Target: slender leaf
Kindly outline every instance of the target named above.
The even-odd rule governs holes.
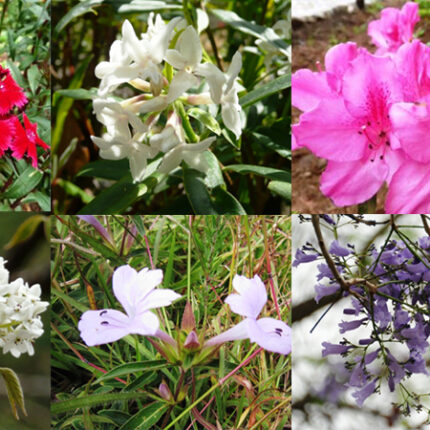
[[[0,199],[16,199],[24,197],[26,195],[36,187],[42,179],[43,175],[41,171],[35,169],[31,166],[28,166],[24,171],[0,197]]]
[[[129,363],[123,364],[114,368],[107,373],[98,378],[96,383],[117,377],[136,373],[142,371],[153,371],[164,367],[171,366],[164,360],[148,360],[150,361],[145,361]]]
[[[234,171],[241,174],[247,174],[251,173],[266,177],[270,179],[275,180],[287,182],[291,182],[291,176],[289,172],[278,169],[268,167],[251,165],[239,164],[226,166],[225,165],[224,170],[229,170]]]
[[[284,198],[285,200],[290,201],[291,201],[291,183],[280,181],[270,181],[268,185],[269,190],[270,190]]]
[[[169,406],[169,405],[163,402],[156,402],[142,408],[141,410],[121,426],[119,430],[142,430],[151,429],[164,415]]]
[[[275,79],[253,90],[249,93],[241,97],[239,101],[242,107],[245,108],[256,103],[261,100],[271,95],[279,92],[291,86],[291,74],[286,74]]]

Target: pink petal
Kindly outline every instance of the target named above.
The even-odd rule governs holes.
[[[128,315],[132,315],[134,310],[135,304],[135,292],[134,288],[136,284],[137,278],[137,272],[130,265],[124,265],[117,268],[114,272],[112,280],[113,288],[114,293],[116,297],[121,304]]]
[[[256,320],[248,319],[248,326],[250,338],[251,341],[256,343],[268,351],[280,353],[286,355],[291,352],[291,328],[282,321],[271,318],[263,318]]]
[[[228,330],[222,333],[221,334],[210,339],[205,343],[205,346],[212,346],[224,343],[228,341],[245,339],[249,337],[248,330],[248,319],[245,319],[238,324],[234,326]]]
[[[346,72],[344,76],[342,92],[345,99],[345,105],[347,109],[354,118],[361,118],[363,122],[370,121],[374,127],[381,128],[389,124],[388,114],[388,110],[391,104],[403,100],[403,95],[402,88],[395,65],[392,59],[388,57],[377,57],[363,50],[351,64],[350,68]]]
[[[314,109],[318,104],[321,99],[334,97],[334,95],[327,84],[326,73],[322,72],[317,73],[307,69],[301,69],[294,73],[291,80],[292,88],[292,105],[305,112]]]
[[[344,102],[340,97],[335,99],[323,99],[316,108],[309,112],[302,114],[300,119],[300,123],[293,126],[293,130],[298,146],[302,147],[306,147],[313,152],[316,156],[336,161],[352,161],[361,159],[364,155],[367,144],[367,139],[361,132],[361,123],[351,116],[345,107]]]
[[[321,177],[321,190],[323,194],[332,199],[336,206],[340,207],[362,203],[374,196],[386,179],[389,171],[387,164],[382,160],[377,157],[372,163],[370,159],[357,161],[338,163],[340,162],[329,161],[326,169]]]
[[[136,305],[139,312],[142,312],[147,310],[171,305],[173,301],[181,297],[181,295],[169,289],[155,289],[145,296],[145,297],[138,301],[137,305]]]
[[[79,330],[82,338],[88,346],[98,345],[113,342],[125,336],[130,333],[128,327],[129,321],[128,317],[124,314],[122,312],[110,309],[106,309],[102,310],[91,310],[86,312],[82,315],[78,325]]]
[[[356,44],[352,42],[347,42],[336,45],[328,50],[325,56],[325,65],[327,73],[327,81],[332,90],[338,92],[341,90],[341,85],[343,76],[350,65],[351,61],[356,58],[358,52]]]
[[[420,104],[406,103],[400,103],[393,105],[390,111],[390,116],[392,121],[394,133],[398,138],[403,149],[410,157],[417,161],[425,163],[430,162],[430,98],[428,97],[428,102]]]
[[[267,294],[265,286],[257,274],[251,280],[242,275],[235,275],[233,279],[233,288],[240,294],[231,294],[226,298],[225,302],[230,305],[233,312],[246,317],[257,318],[261,311],[267,301]]]
[[[430,213],[430,172],[428,164],[412,162],[408,162],[397,171],[392,180],[389,187],[389,191],[386,198],[385,209],[386,213],[395,214],[423,214]]]

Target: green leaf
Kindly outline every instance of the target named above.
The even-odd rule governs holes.
[[[2,376],[6,385],[7,391],[8,396],[10,404],[14,416],[18,421],[19,417],[18,412],[19,407],[26,416],[27,414],[25,408],[23,392],[20,384],[19,379],[15,372],[11,368],[6,368],[0,367],[0,373]]]
[[[52,154],[56,154],[59,145],[64,128],[66,119],[73,104],[74,100],[69,97],[64,97],[57,103],[52,103],[56,108],[56,119],[55,126],[52,132],[52,141],[51,150]],[[77,89],[81,86],[90,62],[92,58],[92,55],[90,55],[85,58],[77,68],[69,85],[69,90],[73,89]],[[57,100],[54,93],[53,101],[55,102]]]
[[[197,171],[192,169],[184,168],[184,184],[187,195],[195,214],[206,215],[217,215],[218,211],[214,207],[210,197],[210,195],[204,183],[201,173]]]
[[[275,31],[271,28],[263,26],[247,21],[239,16],[234,12],[226,10],[216,9],[209,11],[219,19],[237,30],[250,35],[259,39],[269,42],[282,49],[287,49],[288,46],[286,42],[277,35]]]
[[[49,216],[41,215],[33,215],[25,220],[16,230],[14,234],[8,243],[4,247],[5,249],[9,249],[20,243],[24,242],[33,236],[37,229],[39,225],[43,222],[49,221]]]
[[[89,12],[92,12],[96,14],[96,12],[92,7],[100,6],[105,0],[86,0],[80,2],[69,10],[58,22],[54,29],[54,34],[58,34],[61,31],[74,19]]]
[[[115,180],[119,180],[125,176],[130,171],[128,158],[121,160],[98,160],[87,164],[78,172],[77,177],[82,176],[94,177]]]
[[[218,210],[218,213],[225,215],[245,215],[247,214],[245,210],[236,198],[230,193],[221,187],[218,187],[213,190],[214,203]]]
[[[119,430],[142,430],[151,429],[164,415],[169,406],[169,405],[164,402],[156,402],[143,407],[138,413],[137,413],[121,426]]]
[[[199,108],[192,108],[187,111],[188,115],[196,119],[200,122],[211,131],[218,135],[222,134],[221,133],[221,129],[218,122],[216,120],[211,114]]]
[[[0,199],[18,199],[26,195],[37,186],[42,179],[43,175],[41,171],[35,169],[31,166],[28,166],[18,177],[6,191],[1,195],[0,194]]]
[[[246,212],[237,200],[220,186],[214,188],[211,195],[205,185],[202,173],[192,169],[184,168],[184,184],[187,195],[195,214],[209,215],[218,214],[246,214]]]
[[[130,206],[142,196],[148,192],[148,190],[154,186],[155,178],[149,178],[142,182],[137,183],[133,183],[129,173],[125,177],[113,185],[96,196],[90,203],[80,210],[79,214],[113,214],[122,212]]]
[[[97,89],[93,88],[89,90],[88,90],[80,88],[78,89],[69,89],[59,90],[55,91],[54,95],[53,104],[55,105],[57,100],[60,96],[65,97],[67,97],[76,100],[92,100],[97,94]]]
[[[204,151],[203,156],[204,156],[208,166],[204,180],[204,182],[208,188],[212,189],[218,186],[224,186],[225,184],[221,168],[218,160],[216,156],[210,151]]]
[[[287,149],[287,141],[290,146],[290,136],[286,136],[285,141],[285,145],[282,146],[274,141],[269,137],[259,133],[253,132],[251,134],[255,142],[268,148],[275,151],[284,158],[291,159],[291,149]]]
[[[147,396],[147,392],[118,392],[114,393],[110,393],[87,395],[67,400],[59,401],[51,403],[51,414],[58,414],[77,410],[75,409],[89,408],[107,403],[120,402],[125,402]]]
[[[50,212],[51,210],[51,200],[50,196],[40,191],[37,191],[30,194],[22,200],[23,203],[27,203],[36,202],[39,206],[42,212]]]
[[[226,166],[225,165],[224,170],[229,170],[234,171],[241,174],[247,174],[251,173],[266,177],[273,180],[283,181],[287,182],[291,182],[291,176],[289,172],[278,169],[268,167],[251,165],[239,164]]]
[[[71,182],[60,178],[55,181],[55,184],[59,186],[64,189],[65,192],[70,195],[75,197],[79,197],[82,201],[83,202],[88,204],[89,203],[93,200],[92,196],[88,194],[78,186]]]
[[[286,74],[275,79],[253,90],[249,93],[241,97],[239,101],[242,107],[245,108],[256,103],[261,100],[271,95],[279,92],[291,86],[291,74]]]
[[[120,365],[114,368],[105,374],[101,376],[97,379],[96,383],[117,377],[120,377],[126,375],[133,374],[137,372],[146,371],[151,371],[169,366],[172,366],[164,360],[151,360],[147,361],[143,361],[139,362],[127,363]]]
[[[38,87],[41,76],[40,70],[39,69],[36,65],[32,65],[28,70],[27,75],[30,88],[32,93],[35,94],[36,91]]]
[[[289,202],[291,201],[291,183],[280,181],[270,181],[268,185],[269,190],[279,195]]]

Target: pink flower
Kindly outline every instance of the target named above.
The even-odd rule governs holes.
[[[126,313],[113,309],[91,310],[84,313],[79,322],[78,327],[82,338],[88,346],[98,345],[113,342],[129,334],[135,334],[157,336],[164,340],[167,335],[159,330],[159,321],[157,316],[149,310],[167,306],[181,296],[172,290],[168,289],[155,289],[162,281],[163,274],[161,270],[151,270],[145,268],[138,272],[128,265],[124,265],[115,270],[112,281],[114,294],[123,307]]]
[[[285,355],[291,352],[291,330],[289,326],[282,321],[271,318],[257,318],[267,301],[267,294],[265,286],[261,280],[257,275],[250,279],[236,274],[233,280],[233,286],[238,294],[231,294],[226,298],[225,302],[229,304],[232,311],[245,317],[245,320],[221,334],[207,341],[205,346],[211,346],[233,340],[237,340],[249,338],[251,342],[255,342],[266,350],[280,353]]]
[[[6,115],[11,112],[14,107],[22,108],[28,101],[23,91],[17,84],[11,76],[9,70],[5,69],[0,65],[0,116]]]
[[[337,206],[345,206],[363,202],[374,196],[385,181],[390,182],[391,178],[406,157],[393,134],[389,113],[390,107],[395,103],[404,100],[403,88],[400,83],[395,63],[391,58],[374,56],[364,49],[356,49],[355,43],[339,44],[329,50],[326,56],[326,72],[321,71],[317,74],[301,71],[295,73],[292,80],[293,90],[293,105],[304,111],[300,119],[300,123],[293,126],[294,136],[299,147],[306,147],[318,156],[329,160],[327,167],[321,178],[321,189],[324,194],[332,199]]]
[[[50,147],[37,135],[37,123],[31,123],[25,113],[23,113],[24,128],[17,117],[12,117],[14,122],[15,132],[14,137],[10,145],[10,149],[12,149],[12,155],[18,159],[22,159],[24,155],[27,155],[32,161],[33,168],[37,168],[37,146],[47,149]]]
[[[420,20],[418,12],[418,4],[414,2],[407,2],[400,10],[395,8],[386,8],[381,11],[381,18],[370,22],[368,26],[368,35],[372,38],[372,42],[378,47],[377,54],[382,55],[382,54],[396,52],[399,47],[404,43],[411,41],[413,37],[414,25]]]
[[[429,163],[421,163],[410,161],[399,168],[391,181],[385,207],[386,213],[395,214],[426,214],[430,213],[430,172]]]

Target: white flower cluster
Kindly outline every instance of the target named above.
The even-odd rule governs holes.
[[[181,102],[192,105],[214,103],[221,106],[221,113],[224,123],[238,138],[241,134],[240,107],[237,93],[238,89],[237,78],[242,65],[241,53],[236,52],[226,74],[209,62],[202,62],[203,54],[199,35],[193,26],[186,26],[185,20],[179,17],[172,19],[167,25],[158,14],[155,18],[151,12],[148,21],[147,31],[139,39],[128,19],[123,23],[121,39],[115,41],[110,48],[109,61],[104,61],[98,64],[95,70],[96,76],[101,79],[97,97],[93,101],[94,110],[98,120],[105,126],[107,131],[101,138],[92,136],[93,141],[99,148],[101,158],[113,160],[129,158],[130,168],[134,181],[140,181],[144,179],[148,159],[154,158],[160,153],[164,154],[158,170],[166,174],[178,167],[183,160],[191,167],[204,172],[207,167],[203,154],[216,138],[210,137],[199,142],[186,142],[181,116],[173,103],[180,97]],[[112,93],[124,82],[143,92],[137,96],[120,101]],[[185,94],[189,90],[200,85],[200,78],[205,78],[210,92],[199,94]],[[169,120],[162,126],[158,123],[164,110]],[[199,30],[208,25],[207,15],[203,26],[199,25]],[[152,113],[143,121],[139,115]]]
[[[5,261],[0,256],[0,346],[5,354],[9,352],[15,357],[19,357],[23,353],[34,354],[34,350],[32,342],[43,334],[43,327],[41,319],[39,315],[46,309],[49,303],[40,300],[41,290],[40,285],[36,284],[31,287],[21,278],[9,283],[9,271],[4,267]]]

